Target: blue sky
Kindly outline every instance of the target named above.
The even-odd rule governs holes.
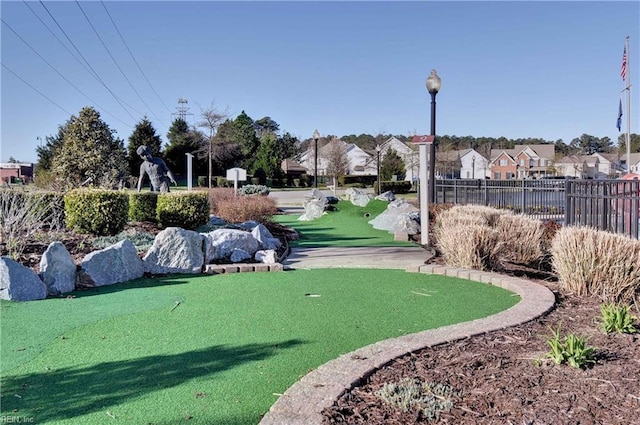
[[[180,98],[188,99],[189,124],[195,124],[200,111],[212,105],[235,116],[243,110],[255,120],[269,115],[284,130],[303,140],[317,128],[322,135],[377,134],[429,134],[430,97],[425,88],[425,79],[434,68],[443,80],[437,99],[437,133],[457,136],[562,139],[567,143],[584,133],[617,140],[616,119],[623,83],[619,73],[626,35],[631,36],[632,132],[639,134],[640,2],[548,1],[320,2],[116,1],[44,2],[47,10],[38,2],[1,1],[1,160],[37,161],[36,146],[85,105],[95,106],[104,121],[126,142],[136,123],[146,114],[164,141]],[[67,51],[79,57],[67,36],[99,75],[103,85]],[[111,22],[112,18],[134,57],[135,63]],[[49,29],[68,47],[58,42]]]

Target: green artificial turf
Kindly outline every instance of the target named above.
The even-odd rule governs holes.
[[[1,301],[1,327],[2,417],[32,418],[32,424],[103,424],[255,424],[283,392],[308,371],[340,355],[379,340],[482,317],[502,311],[520,301],[518,297],[497,287],[449,277],[408,273],[398,270],[329,269],[205,276],[182,276],[147,279],[70,294],[75,298],[54,298],[26,303]]]
[[[338,211],[331,211],[313,221],[298,221],[299,215],[280,215],[274,216],[274,221],[296,229],[300,235],[300,240],[291,242],[292,246],[315,247],[361,247],[384,246],[415,246],[415,244],[399,241],[394,241],[394,235],[386,231],[374,229],[368,222],[380,214],[386,209],[388,202],[377,200],[371,200],[366,207],[359,207],[354,205],[349,201],[340,201],[337,205]]]

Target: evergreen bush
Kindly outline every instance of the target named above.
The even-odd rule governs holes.
[[[66,223],[68,227],[83,233],[89,233],[99,236],[113,236],[123,230],[128,220],[129,198],[126,192],[100,189],[75,189],[66,193],[64,197]]]
[[[140,222],[146,221],[155,223],[157,219],[156,214],[157,203],[158,197],[158,193],[154,192],[134,192],[130,194],[129,201],[129,219],[133,221]]]
[[[169,227],[180,227],[184,229],[192,230],[208,222],[210,209],[208,197],[208,193],[203,191],[199,192],[194,191],[186,193],[162,193],[158,195],[156,214],[157,220],[160,226],[164,228]]]

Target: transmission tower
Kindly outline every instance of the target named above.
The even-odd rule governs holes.
[[[186,116],[188,115],[192,115],[194,114],[188,112],[189,108],[184,105],[188,104],[188,102],[186,98],[179,98],[178,101],[178,106],[177,108],[176,106],[177,112],[172,114],[172,116],[178,116],[181,120],[186,121]]]

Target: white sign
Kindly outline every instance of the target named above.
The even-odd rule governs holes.
[[[247,178],[246,170],[245,169],[237,168],[238,167],[230,169],[227,170],[226,179],[228,180],[241,181],[245,181]]]

